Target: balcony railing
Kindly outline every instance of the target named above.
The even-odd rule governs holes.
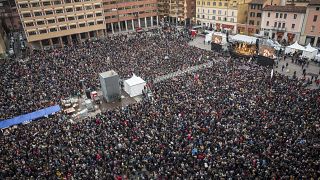
[[[284,27],[271,27],[272,30],[282,31],[286,31],[286,28]]]

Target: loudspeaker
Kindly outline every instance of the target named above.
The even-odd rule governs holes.
[[[91,94],[90,96],[91,90],[90,88],[89,88],[85,90],[86,97],[89,99],[91,99]]]

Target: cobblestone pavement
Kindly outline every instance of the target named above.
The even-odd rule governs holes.
[[[211,50],[211,48],[210,44],[206,43],[204,45],[205,36],[197,36],[192,40],[194,41],[190,41],[189,44],[191,46],[195,46],[202,49]]]
[[[287,60],[280,60],[278,63],[278,65],[275,65],[275,71],[281,74],[292,77],[294,73],[294,71],[296,71],[296,75],[299,79],[303,78],[303,71],[302,66],[298,65],[299,64],[292,63],[292,61],[291,57],[287,58],[285,59]],[[304,69],[306,69],[306,78],[310,78],[311,80],[311,76],[307,74],[309,73],[313,73],[311,74],[319,75],[318,80],[320,77],[320,65],[316,63],[312,62],[310,62],[308,66],[304,66]],[[308,85],[308,88],[313,89],[319,88],[318,86],[317,88],[315,81],[314,83],[314,79],[312,83],[309,87]],[[282,68],[283,64],[285,67],[283,71],[282,72]],[[286,68],[286,63],[288,63],[288,65]]]

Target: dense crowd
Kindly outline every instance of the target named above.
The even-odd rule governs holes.
[[[43,120],[20,126],[5,131],[4,144],[1,148],[0,171],[0,178],[10,177],[14,179],[35,179],[40,177],[47,179],[217,179],[225,178],[244,179],[262,178],[271,179],[308,179],[320,177],[320,127],[320,94],[319,90],[307,90],[297,81],[275,73],[271,81],[270,70],[245,60],[217,57],[211,53],[188,46],[180,39],[169,40],[169,60],[157,59],[167,54],[167,50],[161,48],[167,38],[155,38],[154,42],[142,39],[141,44],[133,37],[125,46],[119,38],[112,39],[113,43],[104,42],[89,44],[90,48],[62,52],[58,51],[46,56],[40,53],[36,57],[45,57],[32,64],[48,64],[56,55],[62,64],[56,63],[57,69],[47,71],[56,73],[47,77],[52,81],[51,87],[61,91],[54,96],[63,95],[77,86],[77,80],[94,76],[93,71],[103,71],[111,67],[120,73],[122,77],[130,76],[130,69],[149,80],[158,75],[176,70],[183,67],[199,63],[198,56],[205,55],[216,57],[213,67],[150,85],[154,98],[145,97],[141,102],[117,109],[105,112],[79,122],[68,122],[63,115],[58,114]],[[92,57],[99,57],[104,64],[93,65]],[[81,62],[70,57],[80,57],[82,51],[89,57],[83,57]],[[86,82],[92,86],[97,86],[96,78]],[[103,54],[110,57],[110,62],[105,62]],[[40,66],[43,71],[52,66]],[[76,74],[81,77],[75,80],[71,79]],[[135,49],[135,51],[127,51],[127,46]],[[46,82],[38,82],[46,87]],[[94,55],[89,51],[96,49]],[[31,74],[40,72],[33,70]],[[127,57],[129,63],[124,63]],[[121,63],[121,67],[114,65]]]
[[[205,56],[213,54],[187,45],[188,37],[183,35],[183,33],[160,33],[152,34],[125,35],[112,37],[108,40],[88,42],[78,46],[69,47],[62,49],[56,49],[52,51],[43,51],[35,52],[26,59],[20,61],[10,60],[0,61],[0,100],[0,120],[10,118],[37,110],[60,102],[61,99],[79,94],[81,89],[79,81],[84,79],[85,87],[94,89],[100,87],[98,73],[110,70],[115,70],[123,78],[131,77],[133,72],[138,75],[149,81],[160,75],[166,74],[185,67],[202,63],[199,59],[201,55]],[[170,60],[164,58],[169,54]]]

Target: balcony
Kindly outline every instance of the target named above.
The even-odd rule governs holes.
[[[286,28],[284,27],[272,27],[269,29],[273,30],[278,31],[286,31]]]

